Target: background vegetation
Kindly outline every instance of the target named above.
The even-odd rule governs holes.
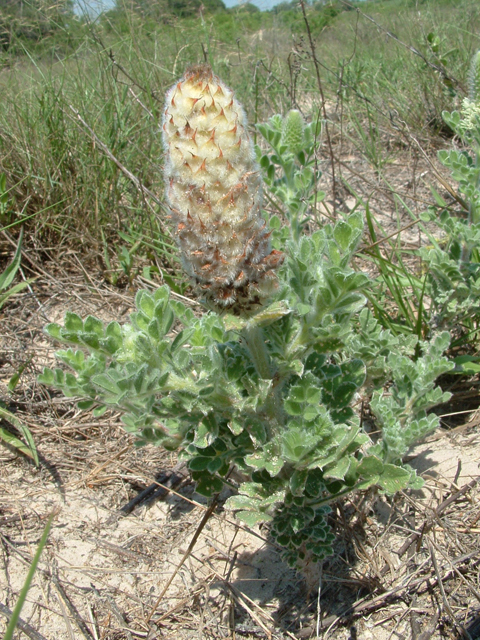
[[[26,223],[32,234],[48,244],[52,239],[58,246],[75,236],[84,248],[102,249],[105,237],[110,248],[122,242],[121,231],[134,242],[140,237],[146,247],[161,242],[168,246],[168,233],[162,223],[161,205],[147,196],[120,166],[124,167],[160,200],[162,152],[158,127],[162,114],[164,90],[182,73],[186,65],[208,58],[217,73],[236,90],[247,110],[252,125],[295,105],[308,118],[321,103],[312,54],[301,10],[297,3],[282,3],[269,12],[256,11],[252,5],[226,10],[220,2],[201,5],[174,3],[122,3],[93,22],[73,13],[71,2],[11,2],[1,4],[3,48],[0,53],[2,101],[0,107],[0,172],[5,174],[10,203],[0,222],[4,226]],[[325,95],[341,124],[335,126],[378,171],[390,160],[392,147],[415,144],[405,135],[405,127],[424,144],[438,144],[439,136],[450,135],[441,118],[441,110],[454,108],[465,94],[467,65],[478,44],[479,6],[472,0],[420,2],[394,0],[354,4],[335,0],[306,7]],[[370,13],[378,25],[363,16]]]

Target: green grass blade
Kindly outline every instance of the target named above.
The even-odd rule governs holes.
[[[8,422],[9,422],[19,430],[25,439],[26,444],[7,430],[0,427],[0,438],[12,446],[16,448],[33,460],[38,467],[39,463],[38,455],[34,441],[30,431],[27,426],[22,423],[17,417],[5,408],[0,405],[0,418]]]
[[[0,294],[0,310],[8,299],[13,295],[19,292],[28,286],[34,279],[29,279],[18,283],[12,287],[7,291]]]
[[[21,258],[21,248],[23,236],[23,228],[22,228],[14,257],[11,263],[7,267],[0,275],[0,290],[4,290],[10,285],[14,278],[20,266]],[[1,300],[0,305],[1,307]]]
[[[24,370],[29,366],[33,359],[33,355],[28,358],[28,360],[23,363],[13,375],[10,379],[7,386],[9,391],[12,393],[15,389],[19,382]]]
[[[3,640],[12,640],[19,617],[36,571],[41,554],[47,542],[48,537],[55,514],[53,512],[48,519],[31,565],[24,584],[22,588],[5,633]]]

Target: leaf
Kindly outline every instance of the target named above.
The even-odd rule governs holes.
[[[311,306],[306,304],[300,303],[299,302],[296,306],[296,310],[299,315],[302,316],[307,315],[311,310]]]
[[[263,452],[262,450],[245,457],[245,463],[257,469],[266,469],[272,477],[276,476],[284,466],[284,462],[280,456],[273,454],[274,447],[272,443],[265,445]]]
[[[87,333],[95,334],[102,339],[104,335],[104,326],[102,321],[97,318],[93,316],[89,315],[86,319],[84,325],[84,331]]]
[[[194,328],[189,328],[183,330],[179,332],[173,341],[171,345],[171,351],[174,351],[183,345],[190,340],[194,333]]]
[[[364,477],[368,478],[372,476],[382,474],[384,470],[384,466],[380,459],[375,456],[367,456],[362,459],[360,464],[358,470],[359,475],[363,475]]]
[[[256,511],[240,511],[236,513],[237,518],[244,522],[248,526],[253,527],[262,522],[270,522],[273,518],[268,514]]]
[[[207,468],[210,473],[213,474],[218,472],[220,476],[228,472],[229,466],[230,465],[226,464],[222,457],[217,457],[215,458],[211,458],[209,464]]]
[[[10,297],[19,292],[28,286],[34,279],[28,279],[30,280],[23,281],[18,283],[12,287],[7,291],[3,293],[0,293],[0,309]]]
[[[290,479],[290,489],[293,495],[301,495],[305,488],[305,484],[307,480],[308,476],[308,470],[296,470],[292,475]]]
[[[114,394],[119,394],[119,388],[116,382],[110,378],[107,374],[99,374],[91,378],[93,384]]]
[[[0,291],[6,289],[12,282],[20,266],[21,258],[21,247],[23,236],[23,227],[20,233],[19,239],[13,260],[0,275]]]
[[[465,355],[454,358],[454,362],[456,366],[456,372],[468,375],[474,375],[480,371],[480,358],[474,356]]]
[[[246,510],[254,508],[258,504],[258,500],[252,500],[252,498],[248,496],[239,494],[240,495],[235,495],[228,498],[225,504],[225,507],[232,510]]]
[[[33,360],[33,356],[30,356],[30,358],[20,366],[18,370],[13,374],[8,383],[8,391],[13,392],[18,384],[22,374],[25,369]]]
[[[43,373],[38,376],[38,381],[42,384],[43,384],[47,386],[53,386],[55,383],[55,378],[54,374],[52,370],[45,367]]]
[[[240,435],[244,429],[244,425],[240,422],[238,420],[232,419],[233,420],[229,421],[227,426],[234,435]]]
[[[218,435],[219,429],[213,414],[210,414],[205,417],[199,425],[195,432],[194,443],[196,447],[203,449],[211,445]]]
[[[276,215],[274,215],[270,218],[269,223],[269,225],[271,229],[280,229],[282,225],[280,218]],[[266,168],[269,166],[267,165],[268,166],[264,168]]]
[[[65,318],[65,328],[67,332],[76,333],[83,331],[83,322],[81,318],[78,314],[71,312],[67,311]]]
[[[304,409],[302,405],[298,402],[293,401],[289,399],[287,400],[286,400],[284,404],[284,408],[287,413],[292,416],[299,416],[303,414]]]
[[[44,330],[48,335],[54,339],[58,340],[62,340],[62,336],[61,332],[62,328],[59,324],[55,323],[50,323],[45,326]]]
[[[82,401],[77,401],[77,406],[80,410],[85,411],[91,409],[94,404],[95,404],[94,400],[86,400]]]
[[[155,307],[155,302],[152,297],[148,292],[144,290],[140,290],[137,294],[135,300],[135,304],[138,310],[145,314],[148,319],[152,319],[156,310],[157,312],[157,317],[159,314]]]
[[[6,429],[0,427],[0,438],[26,455],[30,458],[32,458],[37,466],[39,465],[38,455],[34,441],[30,431],[26,425],[13,414],[4,407],[0,406],[0,418],[10,423],[19,430],[25,439],[27,444],[23,442],[13,434]]]
[[[212,460],[212,458],[203,456],[197,456],[193,458],[188,462],[189,469],[192,471],[205,471]]]
[[[197,480],[197,484],[196,489],[198,493],[207,497],[210,497],[216,493],[219,493],[223,487],[223,483],[221,479],[215,476],[212,476],[208,474]]]
[[[401,467],[391,464],[385,464],[383,473],[380,477],[378,481],[379,486],[383,488],[387,493],[392,494],[407,487],[410,481],[411,473],[407,470]]]
[[[265,327],[291,312],[285,301],[279,301],[271,304],[249,319],[248,324],[252,324],[259,327]]]
[[[348,222],[343,221],[339,221],[335,226],[334,231],[334,236],[335,240],[344,252],[348,252],[353,235],[353,231]]]
[[[325,477],[328,478],[343,480],[349,469],[350,465],[350,460],[348,455],[344,455],[336,464],[328,469],[325,473]]]
[[[430,189],[434,198],[439,206],[443,208],[447,207],[447,203],[446,202],[434,188],[431,184]]]

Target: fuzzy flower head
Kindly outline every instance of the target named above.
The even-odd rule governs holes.
[[[304,148],[304,139],[305,123],[302,114],[297,110],[290,110],[283,123],[282,137],[281,142],[286,145],[288,150],[292,153],[297,153]]]
[[[163,139],[166,155],[164,168],[167,200],[175,227],[175,236],[181,251],[184,267],[207,302],[218,308],[230,308],[232,312],[240,314],[254,309],[277,288],[276,268],[283,262],[283,254],[271,250],[265,222],[261,215],[262,197],[262,182],[252,143],[247,130],[247,120],[243,109],[231,90],[216,76],[208,65],[197,65],[187,69],[183,77],[167,91],[163,123]]]
[[[463,98],[461,113],[462,119],[460,128],[463,135],[470,132],[474,132],[476,129],[480,129],[480,100],[474,101],[468,98]]]
[[[470,100],[473,102],[480,103],[480,49],[473,57],[471,63],[469,74],[469,82]]]

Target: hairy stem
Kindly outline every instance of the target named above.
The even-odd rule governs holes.
[[[242,332],[243,337],[259,377],[264,380],[273,380],[275,375],[265,341],[263,332],[260,327],[253,325],[247,325]],[[276,385],[274,385],[267,398],[263,407],[271,424],[273,433],[269,434],[271,438],[278,429],[285,421],[282,409],[281,394],[281,389]]]

